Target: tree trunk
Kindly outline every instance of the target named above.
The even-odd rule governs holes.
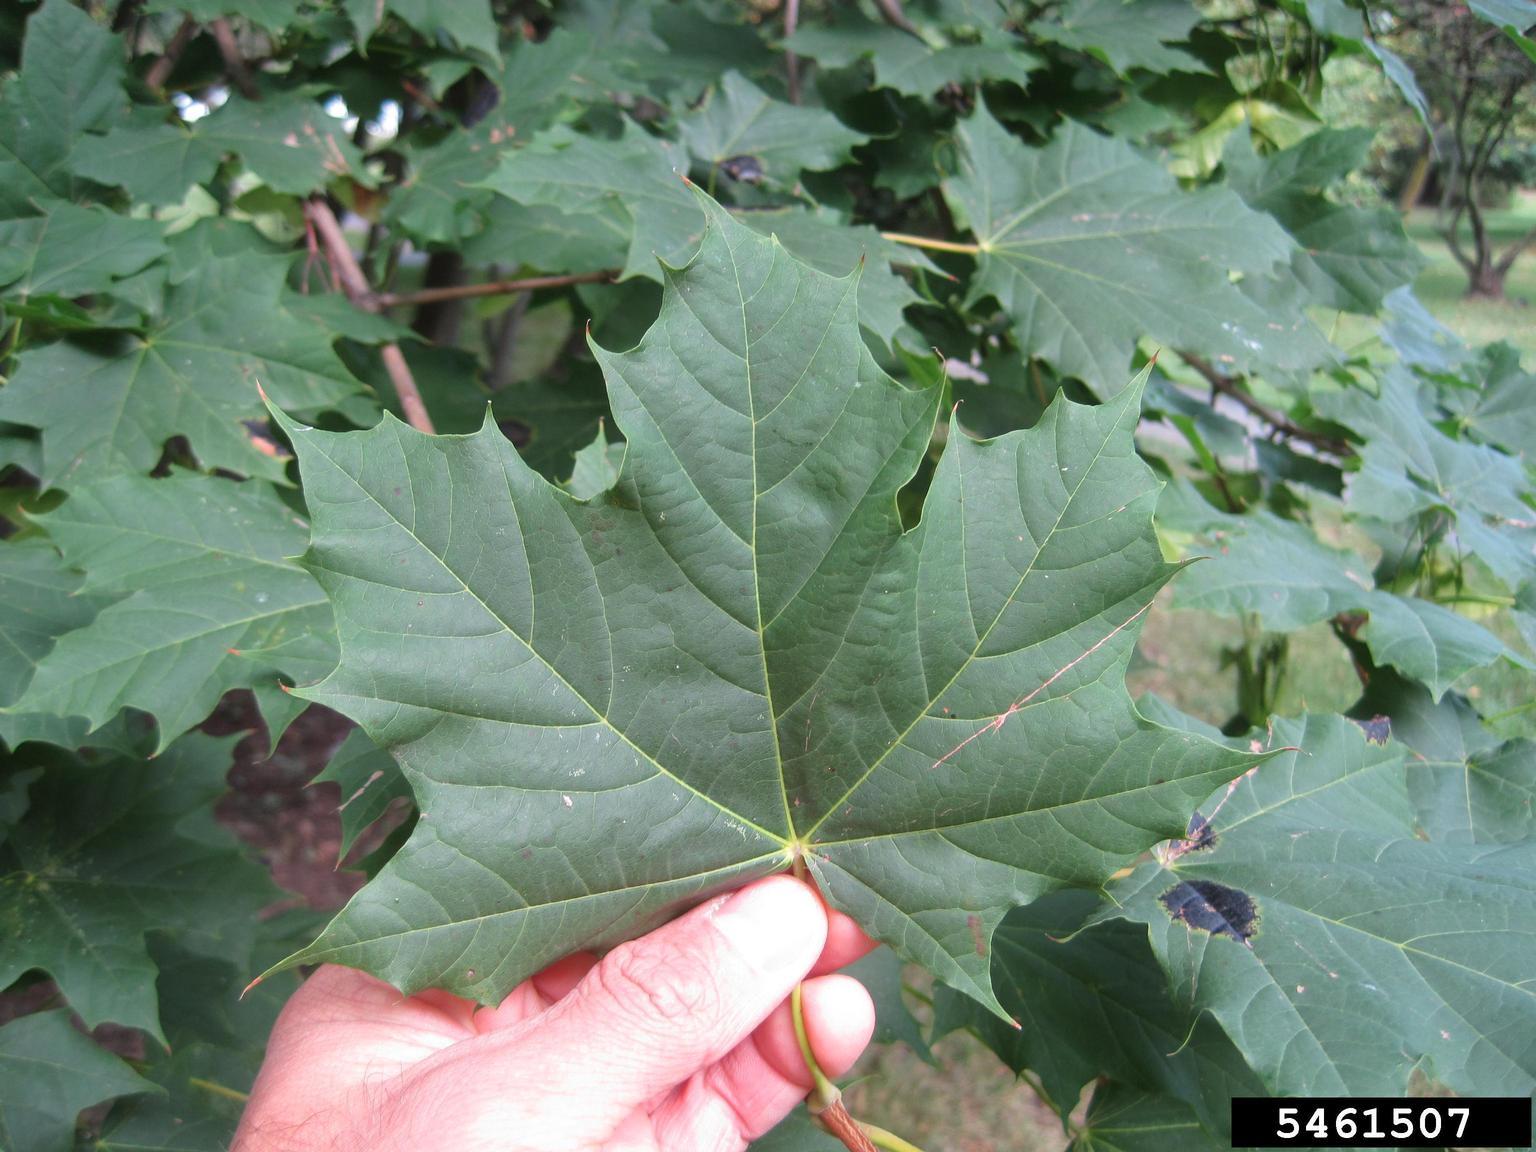
[[[1426,132],[1421,146],[1399,195],[1399,210],[1405,215],[1417,207],[1422,200],[1432,167],[1433,145],[1431,136]]]
[[[1495,253],[1479,201],[1481,172],[1474,171],[1469,173],[1463,184],[1466,214],[1472,229],[1473,251],[1472,260],[1465,265],[1470,278],[1466,294],[1467,298],[1502,299],[1504,294],[1504,275],[1495,265]]]
[[[1505,299],[1505,288],[1506,272],[1496,265],[1490,259],[1483,262],[1471,272],[1466,297],[1479,299],[1500,300]]]
[[[463,312],[463,302],[457,300],[422,303],[417,309],[411,325],[416,332],[433,343],[445,347],[454,347],[458,340],[460,322]],[[451,250],[435,251],[430,255],[423,279],[423,288],[451,287],[462,282],[464,269],[461,253]]]

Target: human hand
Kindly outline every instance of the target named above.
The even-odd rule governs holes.
[[[232,1152],[644,1152],[736,1152],[777,1124],[811,1088],[786,998],[800,981],[806,1029],[816,1060],[833,1077],[849,1069],[872,1037],[875,1011],[866,991],[853,977],[824,974],[856,959],[872,946],[847,916],[829,912],[805,883],[779,875],[717,899],[597,960],[587,954],[566,958],[518,987],[494,1010],[436,990],[407,998],[374,977],[336,965],[320,968],[290,999],[275,1027]]]

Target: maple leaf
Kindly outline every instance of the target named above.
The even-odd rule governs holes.
[[[1254,761],[1202,737],[1159,727],[1136,713],[1122,681],[1140,620],[1176,567],[1162,561],[1150,522],[1157,484],[1133,448],[1139,385],[1094,408],[1058,400],[1033,430],[975,443],[952,427],[918,527],[904,533],[895,501],[929,447],[940,389],[903,389],[876,367],[859,334],[856,275],[838,279],[811,269],[698,194],[708,223],[697,259],[668,275],[662,312],[644,340],[623,355],[594,347],[627,448],[616,485],[584,502],[537,476],[492,425],[465,437],[426,437],[389,418],[370,431],[334,435],[282,419],[297,452],[315,527],[308,562],[334,604],[344,656],[336,673],[300,694],[349,714],[400,761],[422,813],[410,841],[295,962],[336,961],[366,968],[408,991],[434,984],[490,1003],[559,955],[637,935],[704,895],[802,862],[828,899],[905,957],[993,1006],[987,963],[991,933],[1008,909],[1065,884],[1095,885],[1156,840],[1182,831],[1192,804]]]

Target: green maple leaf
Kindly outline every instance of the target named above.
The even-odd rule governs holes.
[[[1501,660],[1529,670],[1533,665],[1479,623],[1432,601],[1376,589],[1369,565],[1361,556],[1325,545],[1309,526],[1262,511],[1239,516],[1223,513],[1207,505],[1185,480],[1175,480],[1165,491],[1160,506],[1160,525],[1191,534],[1187,552],[1208,557],[1175,586],[1175,601],[1179,606],[1237,617],[1256,614],[1268,629],[1286,633],[1354,611],[1370,614],[1360,634],[1378,665],[1389,665],[1429,687],[1437,700],[1466,673]]]
[[[1508,344],[1502,342],[1483,348],[1469,372],[1471,387],[1444,388],[1440,398],[1442,404],[1455,415],[1461,427],[1470,431],[1477,440],[1529,461],[1536,460],[1536,375],[1522,371],[1520,350]]]
[[[337,862],[346,858],[358,836],[380,818],[395,799],[411,797],[411,790],[394,759],[360,730],[353,730],[312,783],[335,782],[340,788],[339,810],[342,832]]]
[[[486,183],[514,203],[562,212],[586,233],[580,242],[560,240],[544,261],[563,253],[612,252],[616,242],[627,242],[621,279],[636,276],[660,279],[657,260],[681,264],[696,249],[705,218],[683,178],[687,163],[675,147],[628,124],[619,140],[602,140],[560,128],[541,134],[531,147],[507,157]],[[760,232],[774,234],[798,258],[829,274],[841,275],[867,261],[859,286],[860,319],[887,349],[905,327],[902,310],[920,299],[894,266],[898,264],[938,271],[922,253],[886,240],[873,228],[849,225],[831,210],[811,212],[796,208],[742,212],[742,221]],[[588,262],[600,267],[598,253],[593,253]]]
[[[794,209],[742,213],[740,220],[760,233],[774,235],[796,258],[830,275],[843,275],[859,267],[858,310],[861,324],[883,349],[892,349],[898,340],[914,348],[924,348],[922,338],[905,322],[904,309],[922,300],[896,268],[900,265],[943,274],[921,251],[889,241],[871,226],[850,224],[829,209],[813,212]]]
[[[899,957],[887,947],[879,947],[841,971],[865,985],[876,1008],[876,1029],[872,1039],[879,1044],[903,1043],[925,1062],[933,1066],[934,1060],[921,1024],[908,1006],[904,993],[904,966]]]
[[[50,294],[69,298],[109,290],[116,279],[131,275],[167,253],[162,226],[153,220],[135,220],[98,207],[83,207],[59,200],[38,204],[44,215],[0,222],[0,295],[21,298]]]
[[[935,1036],[963,1027],[974,1031],[1012,1070],[1034,1072],[1055,1108],[1070,1115],[1086,1085],[1101,1076],[1178,1097],[1214,1132],[1227,1133],[1232,1095],[1263,1095],[1262,1087],[1213,1019],[1198,1017],[1168,995],[1142,926],[1115,921],[1084,927],[1084,923],[1103,903],[1093,892],[1059,892],[1009,914],[993,938],[993,984],[1011,1021],[1001,1020],[967,997],[941,988],[935,998]]]
[[[161,111],[136,112],[134,117],[103,135],[89,135],[80,140],[70,157],[70,166],[75,172],[101,184],[123,187],[134,200],[159,207],[181,204],[193,184],[203,184],[213,177],[222,158],[222,150],[194,127],[183,122],[167,123]]]
[[[1407,748],[1408,783],[1423,834],[1432,841],[1456,844],[1496,844],[1536,841],[1536,742],[1522,738],[1502,740],[1491,733],[1467,699],[1452,692],[1437,700],[1425,689],[1382,670],[1373,674],[1365,695],[1352,712],[1364,718],[1387,717],[1392,738]]]
[[[1082,1124],[1074,1133],[1067,1152],[1218,1152],[1229,1147],[1230,1141],[1216,1139],[1200,1122],[1186,1103],[1170,1095],[1138,1089],[1113,1080],[1100,1083],[1095,1088]]]
[[[1314,364],[1310,324],[1301,314],[1273,313],[1249,300],[1230,279],[1230,271],[1261,277],[1290,257],[1294,245],[1271,217],[1248,209],[1234,193],[1217,187],[1182,193],[1171,176],[1122,141],[1106,138],[1069,121],[1044,148],[1030,149],[1011,135],[979,103],[976,113],[957,127],[962,170],[943,182],[944,194],[960,222],[975,233],[980,252],[967,303],[992,296],[1004,307],[1024,351],[1081,380],[1101,398],[1112,394],[1126,374],[1137,339],[1147,338],[1190,351],[1201,351],[1231,365],[1272,364],[1289,369]]]
[[[1233,133],[1222,156],[1228,183],[1250,207],[1270,214],[1293,236],[1299,246],[1292,258],[1293,273],[1309,293],[1311,304],[1375,315],[1387,293],[1411,282],[1424,265],[1424,256],[1404,232],[1400,214],[1388,208],[1366,209],[1330,201],[1323,193],[1327,188],[1362,165],[1375,133],[1369,129],[1339,131],[1326,129],[1309,136],[1300,143],[1261,159],[1243,134]]]
[[[526,147],[504,156],[496,170],[484,180],[484,186],[523,205],[555,207],[566,213],[609,214],[616,206],[629,218],[629,244],[622,275],[660,279],[656,258],[675,263],[683,261],[696,245],[703,228],[704,216],[683,182],[688,163],[677,146],[653,137],[627,119],[618,140],[604,140],[559,127],[541,133]]]
[[[264,1058],[269,1033],[283,1004],[297,986],[297,977],[266,982],[242,995],[250,973],[226,959],[191,952],[166,939],[158,939],[151,950],[158,972],[156,983],[169,1053],[150,1051],[140,1071],[161,1090],[118,1102],[103,1122],[92,1147],[97,1152],[204,1152],[230,1148],[248,1094]],[[256,958],[260,963],[291,950],[297,936],[313,929],[316,914],[301,910],[265,920],[257,927]]]
[[[488,0],[457,0],[449,4],[434,3],[429,0],[345,0],[343,7],[354,28],[358,42],[365,45],[387,14],[395,16],[430,40],[442,34],[462,48],[475,52],[492,61],[500,60],[497,25]]]
[[[1041,38],[1097,57],[1122,75],[1136,68],[1153,72],[1204,72],[1208,70],[1198,58],[1169,44],[1187,40],[1201,16],[1189,0],[1063,0],[1051,19],[1036,20],[1029,29]]]
[[[1516,591],[1536,576],[1536,526],[1531,511],[1532,483],[1520,460],[1488,446],[1455,439],[1444,433],[1426,414],[1419,383],[1406,368],[1396,364],[1381,375],[1377,397],[1359,388],[1314,392],[1311,401],[1319,414],[1352,430],[1360,441],[1360,469],[1350,475],[1345,500],[1363,515],[1387,521],[1404,520],[1435,509],[1448,513],[1463,555],[1481,562],[1506,587]]]
[[[85,625],[60,637],[39,665],[14,710],[84,717],[94,730],[127,706],[153,715],[158,723],[158,751],[207,715],[227,690],[263,686],[277,691],[275,671],[243,656],[246,649],[270,649],[304,637],[328,638],[332,624],[325,597],[310,575],[285,558],[303,551],[306,527],[266,484],[183,474],[164,479],[120,478],[100,486],[77,489],[58,510],[37,517],[71,566],[84,572],[83,593],[118,598]]]
[[[76,1118],[82,1109],[118,1096],[155,1091],[157,1086],[137,1075],[125,1062],[101,1048],[72,1025],[69,1011],[62,1009],[21,1016],[0,1028],[0,1146],[19,1152],[68,1152],[75,1147]]]
[[[1403,286],[1384,296],[1380,332],[1383,340],[1405,364],[1431,372],[1458,373],[1471,357],[1470,350],[1453,331],[1434,318],[1414,295],[1411,287]]]
[[[207,258],[165,289],[163,317],[142,333],[112,334],[89,343],[59,342],[23,352],[12,380],[0,393],[0,419],[41,429],[42,479],[47,487],[81,485],[122,474],[147,474],[159,461],[166,439],[184,434],[202,464],[275,480],[283,478],[283,463],[243,422],[263,417],[257,383],[280,404],[311,412],[344,406],[363,387],[344,368],[331,347],[334,336],[294,314],[299,298],[284,287],[290,257],[245,254]]]
[[[0,544],[0,644],[9,656],[0,666],[0,708],[14,703],[30,681],[37,663],[51,650],[59,636],[89,624],[110,598],[81,593],[83,577],[70,571],[46,540],[35,536]]]
[[[565,486],[578,500],[589,500],[611,489],[618,481],[621,474],[625,446],[621,443],[609,443],[604,428],[600,424],[594,439],[587,445],[575,453],[572,472]]]
[[[107,130],[128,106],[122,87],[124,69],[122,41],[68,0],[48,0],[28,20],[19,73],[0,101],[0,217],[31,215],[31,201],[55,197],[72,198],[78,190],[68,163],[74,144],[88,131]]]
[[[553,274],[594,272],[621,266],[625,260],[632,230],[631,216],[616,200],[590,213],[568,213],[551,204],[527,205],[499,196],[485,194],[487,201],[480,211],[485,226],[460,249],[466,262],[475,265],[522,266]]]
[[[0,847],[0,921],[8,943],[0,957],[0,988],[34,967],[47,972],[88,1027],[108,1021],[140,1029],[165,1042],[158,1016],[154,965],[146,949],[146,932],[176,933],[185,946],[241,964],[249,963],[250,936],[257,912],[276,894],[264,868],[246,859],[230,834],[213,823],[212,804],[224,791],[234,737],[218,739],[192,733],[152,762],[116,757],[87,764],[56,755],[29,788],[29,809]]]
[[[835,168],[849,159],[851,149],[868,138],[844,125],[834,115],[822,109],[804,108],[775,99],[734,70],[725,73],[694,110],[679,118],[678,129],[682,141],[697,159],[715,169],[729,160],[751,159],[763,178],[784,187],[795,185],[802,171]]]
[[[259,177],[274,192],[291,195],[306,195],[325,186],[332,178],[345,177],[365,186],[373,186],[377,181],[364,167],[361,153],[340,120],[329,115],[314,99],[297,92],[271,92],[260,102],[232,96],[221,108],[196,125],[197,137],[213,148],[238,155],[245,168]]]
[[[1408,64],[1373,36],[1364,41],[1366,47],[1381,65],[1384,73],[1399,90],[1404,99],[1414,110],[1425,127],[1429,128],[1431,121],[1431,112],[1428,101]]]
[[[1342,0],[1283,0],[1284,6],[1294,14],[1304,16],[1315,30],[1322,35],[1358,44],[1364,36],[1364,15],[1362,11],[1351,7]]]
[[[495,79],[500,95],[496,106],[471,129],[456,131],[434,144],[406,149],[410,172],[390,196],[383,218],[430,242],[455,242],[483,232],[493,195],[479,184],[495,170],[502,156],[534,138],[535,133],[571,113],[580,70],[591,62],[593,53],[587,38],[557,29],[542,43],[519,42],[508,50],[505,66]],[[513,265],[533,262],[522,255],[517,231],[502,236],[518,249]],[[566,272],[570,267],[563,262],[552,266]]]
[[[89,624],[112,598],[82,593],[83,576],[69,570],[56,550],[44,539],[34,536],[0,544],[0,650],[7,651],[8,658],[0,664],[0,739],[13,749],[28,740],[42,740],[71,748],[86,743],[88,724],[83,718],[16,712],[11,707],[30,683],[38,662],[50,652],[60,636]],[[100,739],[115,740],[119,732],[102,732]]]
[[[1140,387],[1094,409],[1057,401],[1036,429],[977,444],[952,428],[919,528],[903,533],[895,499],[927,451],[941,389],[904,390],[878,370],[859,335],[855,277],[836,279],[810,269],[700,196],[709,225],[696,261],[668,274],[662,314],[638,347],[621,355],[595,348],[627,448],[618,485],[584,504],[534,474],[493,426],[469,437],[428,438],[390,419],[367,433],[330,434],[283,421],[296,447],[315,526],[308,560],[336,608],[344,658],[333,676],[301,694],[347,713],[401,762],[422,814],[410,840],[297,961],[331,960],[364,967],[406,990],[436,985],[491,1003],[558,955],[640,933],[699,897],[802,862],[828,899],[897,951],[992,1005],[987,942],[1006,910],[1063,884],[1095,884],[1158,837],[1182,830],[1192,800],[1252,762],[1251,757],[1142,719],[1121,680],[1140,620],[1175,568],[1162,562],[1149,521],[1157,485],[1133,447]]]
[[[205,24],[221,17],[232,16],[253,23],[266,30],[280,33],[295,22],[304,6],[300,0],[149,0],[144,10],[151,13],[173,13],[178,16],[186,16]]]
[[[836,22],[826,25],[804,25],[783,43],[786,48],[830,68],[844,68],[866,59],[872,67],[875,87],[892,89],[904,95],[926,98],[947,85],[971,85],[986,82],[1009,81],[1026,88],[1032,72],[1043,66],[1040,57],[1023,49],[1017,37],[990,27],[973,28],[974,41],[952,41],[935,29],[925,37],[916,36],[885,23],[872,21],[855,12],[841,14]]]
[[[1487,21],[1518,33],[1522,33],[1536,26],[1536,0],[1468,0],[1472,11]]]
[[[735,6],[716,7],[705,4],[662,4],[651,7],[649,14],[654,48],[650,51],[636,51],[624,71],[661,92],[680,89],[685,96],[694,96],[731,68],[759,78],[777,78],[783,69],[780,55],[769,47],[764,32],[771,34],[771,24],[752,19],[752,14]],[[640,47],[640,37],[629,37],[629,47]]]
[[[1371,743],[1343,717],[1314,717],[1273,723],[1273,741],[1295,746],[1207,804],[1205,847],[1176,844],[1109,887],[1115,915],[1143,924],[1175,993],[1216,1018],[1271,1093],[1282,1095],[1404,1095],[1420,1070],[1454,1092],[1528,1094],[1536,1087],[1536,996],[1536,841],[1491,845],[1426,842],[1421,836],[1400,749]]]

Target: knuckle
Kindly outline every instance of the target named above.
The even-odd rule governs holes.
[[[706,966],[689,962],[673,953],[649,946],[642,939],[619,946],[600,964],[600,979],[604,989],[623,1013],[632,1018],[649,1019],[707,1021],[718,1015],[720,1000],[717,988]]]

